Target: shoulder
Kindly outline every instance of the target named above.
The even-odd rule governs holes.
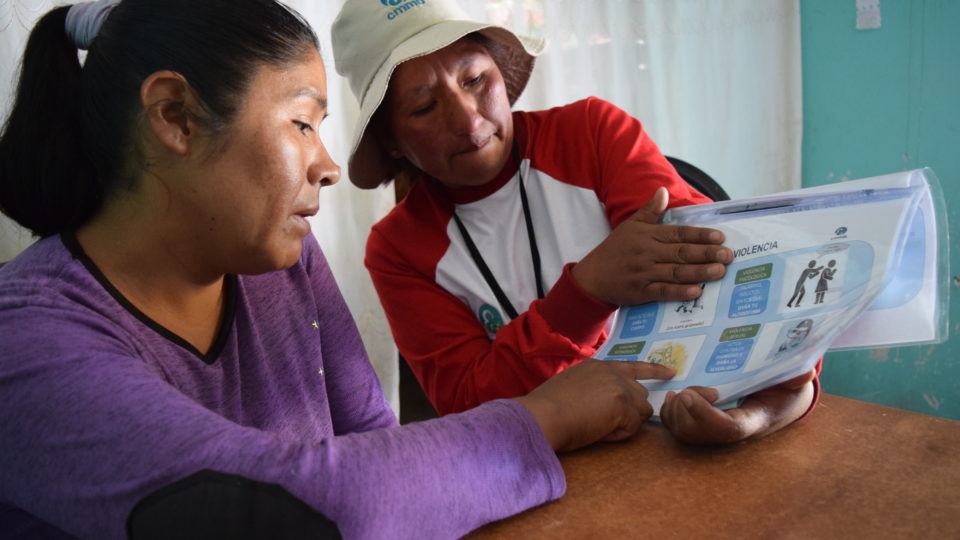
[[[95,307],[107,300],[107,295],[83,264],[67,247],[58,234],[38,241],[0,269],[0,311],[34,306],[73,305],[80,307]]]
[[[589,97],[569,104],[540,111],[520,112],[515,115],[515,127],[521,146],[523,157],[529,159],[533,169],[543,172],[553,180],[593,190],[597,189],[605,162],[608,158],[610,141],[623,135],[633,140],[640,134],[639,123],[625,112],[608,102],[595,97]]]
[[[605,122],[635,120],[625,111],[613,104],[603,99],[591,96],[568,104],[544,110],[526,112],[522,111],[517,112],[515,118],[523,123],[531,139],[539,140],[540,138],[567,134],[573,136],[585,129],[595,130]]]
[[[635,136],[643,132],[640,123],[626,112],[610,102],[594,97],[590,97],[562,106],[540,111],[516,113],[514,118],[518,135],[523,142],[524,156],[544,164],[549,168],[553,162],[562,160],[565,156],[569,159],[579,161],[596,154],[601,140],[616,136],[629,131]]]
[[[125,354],[133,351],[123,324],[123,315],[109,295],[77,258],[72,255],[58,235],[37,242],[0,270],[0,334],[5,336],[0,345],[0,357],[15,352],[33,357],[30,351],[40,352],[71,351],[85,344],[102,349],[106,347]]]
[[[27,248],[15,258],[0,268],[0,289],[8,293],[22,289],[42,290],[45,285],[58,279],[68,268],[71,264],[77,262],[72,256],[57,234],[40,240]]]

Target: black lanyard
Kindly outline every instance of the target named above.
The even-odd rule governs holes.
[[[491,271],[485,262],[463,223],[454,211],[453,217],[466,244],[472,258],[503,309],[512,320],[519,315],[496,280]],[[519,153],[515,142],[512,155],[518,164],[519,187],[533,265],[534,274],[537,288],[538,298],[543,299],[544,293],[541,277],[541,262],[528,201],[524,185],[522,171],[522,162],[519,158]]]

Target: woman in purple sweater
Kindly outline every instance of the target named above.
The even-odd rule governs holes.
[[[565,479],[554,452],[633,435],[652,411],[636,378],[666,378],[673,372],[655,365],[588,362],[562,373],[521,399],[495,401],[459,415],[401,427],[386,404],[355,327],[306,219],[316,212],[319,188],[335,183],[340,173],[317,134],[327,110],[325,73],[314,33],[298,15],[272,0],[103,0],[50,11],[37,25],[27,45],[16,100],[0,141],[0,209],[42,239],[0,270],[0,532],[16,537],[165,538],[194,537],[451,537],[563,495]],[[83,67],[78,63],[77,49],[89,49]]]

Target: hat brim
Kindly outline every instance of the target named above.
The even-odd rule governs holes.
[[[405,61],[432,53],[445,47],[473,32],[478,32],[495,41],[506,46],[491,53],[503,73],[511,105],[515,102],[526,85],[536,57],[545,47],[542,39],[519,36],[504,27],[475,21],[455,20],[441,22],[425,29],[400,44],[381,65],[360,101],[360,114],[354,130],[354,137],[348,162],[348,176],[353,184],[363,189],[371,189],[391,180],[396,164],[380,146],[376,136],[368,131],[371,119],[385,98],[390,78],[397,65]]]

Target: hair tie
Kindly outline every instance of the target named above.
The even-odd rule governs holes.
[[[97,1],[74,4],[68,11],[65,23],[65,31],[76,47],[84,50],[88,49],[110,12],[120,0],[97,0]]]

